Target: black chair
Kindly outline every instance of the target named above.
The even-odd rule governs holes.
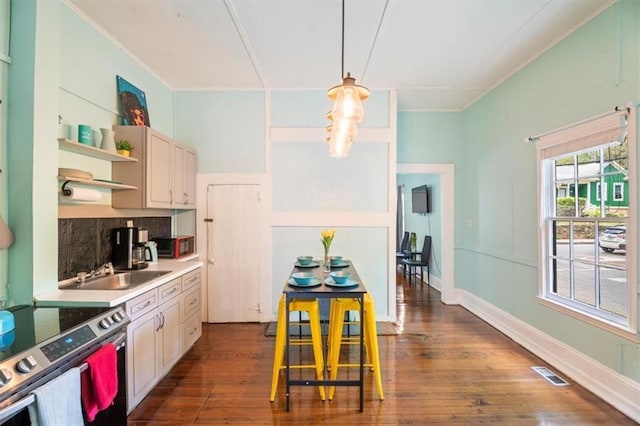
[[[419,273],[421,285],[423,282],[423,268],[426,267],[427,269],[427,277],[428,279],[427,284],[429,284],[430,279],[429,266],[431,251],[431,236],[425,236],[422,250],[419,255],[419,259],[411,257],[402,259],[402,262],[405,274],[408,267],[409,271],[409,276],[416,275],[418,274],[414,273],[414,268],[419,268],[420,273]]]
[[[401,250],[396,252],[396,261],[398,265],[401,260],[402,260],[410,256],[410,233],[407,231],[405,231],[403,237],[400,248],[400,249]]]

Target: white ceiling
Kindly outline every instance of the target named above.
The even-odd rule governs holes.
[[[584,23],[611,5],[616,0],[345,0],[344,72],[351,72],[357,82],[372,89],[396,89],[398,93],[398,109],[406,111],[447,111],[463,109]],[[74,9],[94,23],[174,90],[236,90],[259,89],[284,90],[324,90],[341,82],[341,0],[66,0]]]

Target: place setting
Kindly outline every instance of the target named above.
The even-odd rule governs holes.
[[[296,261],[294,264],[295,267],[302,268],[314,268],[320,266],[320,264],[318,261],[314,261],[312,256],[298,256]]]
[[[324,284],[331,287],[336,287],[340,288],[351,287],[359,285],[359,281],[351,278],[351,273],[347,271],[334,271],[329,274],[329,276],[324,280]]]
[[[314,274],[309,272],[296,272],[298,273],[293,273],[287,282],[290,286],[304,288],[314,287],[318,286],[322,284],[322,280],[319,278],[314,276]]]

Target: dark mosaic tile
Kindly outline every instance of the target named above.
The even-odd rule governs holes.
[[[58,280],[62,280],[76,276],[78,272],[84,272],[89,271],[111,260],[112,247],[111,242],[112,229],[126,226],[127,220],[133,220],[136,226],[148,228],[150,237],[170,235],[171,231],[171,217],[142,217],[130,218],[124,217],[122,218],[93,218],[59,219],[58,228]]]

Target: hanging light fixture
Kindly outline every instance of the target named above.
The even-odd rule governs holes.
[[[342,51],[341,68],[342,84],[331,88],[328,92],[328,96],[330,100],[334,101],[333,106],[327,117],[331,123],[327,128],[329,135],[327,141],[329,145],[329,155],[334,158],[343,158],[347,156],[352,143],[357,135],[357,124],[362,120],[364,113],[362,105],[362,101],[368,98],[370,91],[365,87],[356,84],[354,77],[348,72],[345,78],[344,68],[345,0],[342,0]]]

